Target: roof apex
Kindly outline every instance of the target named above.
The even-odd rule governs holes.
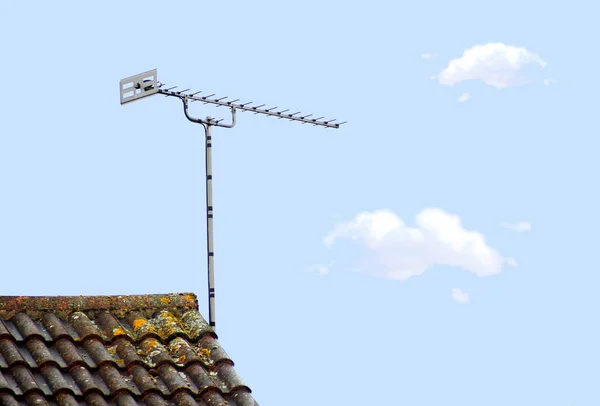
[[[151,309],[155,311],[163,309],[167,310],[178,309],[183,311],[188,310],[198,310],[198,304],[196,295],[192,293],[172,293],[168,294],[130,295],[98,296],[0,296],[0,319],[9,314],[17,312],[44,311],[72,312],[77,311],[130,311]]]

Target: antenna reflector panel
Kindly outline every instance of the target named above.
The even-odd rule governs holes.
[[[148,96],[158,93],[158,89],[159,87],[157,79],[157,70],[153,68],[153,70],[133,76],[120,80],[120,103],[123,104]]]

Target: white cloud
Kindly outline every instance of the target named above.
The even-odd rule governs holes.
[[[434,58],[438,56],[437,54],[427,53],[422,53],[421,56],[422,59],[430,59]]]
[[[559,83],[558,82],[558,81],[551,78],[546,78],[548,79],[544,79],[543,83],[547,86],[551,85]]]
[[[451,295],[452,299],[459,303],[464,304],[468,304],[469,302],[469,295],[461,290],[460,288],[453,288],[452,291]]]
[[[527,222],[520,222],[516,223],[503,223],[500,225],[504,228],[512,230],[518,232],[527,232],[531,231],[531,224]]]
[[[468,101],[470,99],[470,95],[468,93],[464,93],[458,98],[458,102],[462,103]]]
[[[503,265],[517,265],[511,258],[504,258],[494,249],[488,246],[483,235],[477,232],[464,229],[459,217],[436,208],[429,208],[420,212],[416,217],[416,227],[409,227],[394,213],[389,210],[382,210],[358,213],[352,220],[338,224],[324,238],[325,245],[330,247],[338,240],[344,238],[354,240],[364,245],[368,253],[368,266],[360,266],[377,275],[396,280],[405,280],[413,276],[420,275],[432,266],[443,265],[457,267],[480,276],[485,276],[500,273]]]
[[[307,269],[308,271],[317,273],[319,275],[324,276],[329,274],[330,270],[331,269],[327,266],[322,264],[316,264],[311,266]]]
[[[465,50],[460,58],[452,59],[444,70],[436,76],[440,84],[451,86],[466,80],[480,80],[489,85],[498,88],[504,88],[519,84],[519,72],[525,65],[533,63],[545,68],[546,62],[537,55],[529,51],[525,48],[512,46],[501,43],[489,43],[484,45],[476,45]]]

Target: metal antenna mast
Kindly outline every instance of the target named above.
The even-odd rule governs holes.
[[[214,98],[215,94],[204,96],[197,96],[201,91],[189,93],[189,89],[174,91],[178,87],[163,88],[167,86],[157,80],[157,69],[149,71],[120,80],[120,103],[123,104],[156,94],[160,94],[179,98],[183,103],[184,116],[191,122],[201,124],[205,133],[206,208],[207,226],[207,256],[208,278],[209,316],[209,325],[215,329],[215,301],[214,268],[213,227],[212,178],[212,148],[211,127],[233,128],[236,123],[236,110],[249,111],[259,114],[305,123],[328,128],[338,128],[346,122],[337,123],[335,118],[324,120],[324,117],[312,118],[312,114],[304,115],[300,112],[288,113],[289,109],[278,111],[278,107],[264,108],[265,104],[255,105],[253,107],[254,102],[238,103],[239,99],[227,101],[228,97]],[[190,102],[201,102],[231,108],[231,124],[222,123],[223,119],[217,120],[210,117],[203,119],[193,117],[189,115],[188,108]]]

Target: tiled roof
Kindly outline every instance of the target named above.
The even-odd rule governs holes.
[[[234,371],[233,363],[218,343],[216,334],[199,313],[196,296],[192,294],[171,294],[165,295],[67,297],[0,297],[0,405],[146,405],[257,406],[248,388]]]

